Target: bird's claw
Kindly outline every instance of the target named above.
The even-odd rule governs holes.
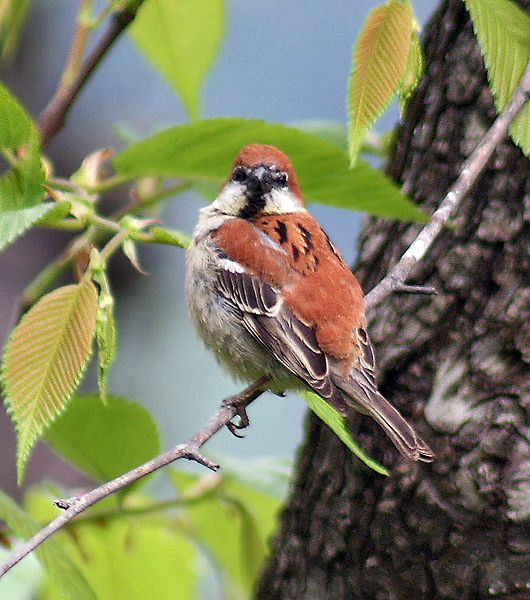
[[[233,435],[238,438],[244,438],[244,436],[238,433],[238,430],[245,429],[250,423],[246,409],[244,405],[226,400],[225,405],[233,407],[236,411],[235,417],[239,417],[239,421],[235,423],[232,420],[227,423],[227,427],[232,434]]]

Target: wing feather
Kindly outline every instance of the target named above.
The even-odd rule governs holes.
[[[343,413],[346,409],[341,393],[331,379],[328,358],[319,347],[314,329],[303,322],[284,306],[281,297],[272,286],[247,273],[242,269],[233,270],[221,269],[218,276],[218,291],[234,308],[240,311],[242,323],[249,333],[269,350],[279,362],[321,396]]]

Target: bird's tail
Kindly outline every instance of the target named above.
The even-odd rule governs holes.
[[[377,390],[361,384],[353,375],[348,378],[335,382],[338,387],[350,398],[354,401],[356,409],[360,409],[376,420],[403,456],[411,460],[429,462],[433,461],[434,453],[423,439],[417,434],[413,428],[401,415]]]

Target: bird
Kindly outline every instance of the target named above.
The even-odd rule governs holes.
[[[434,454],[428,445],[377,388],[374,352],[368,336],[362,288],[329,237],[306,208],[295,172],[287,155],[272,145],[250,144],[243,147],[236,157],[228,177],[214,201],[199,211],[199,218],[186,256],[186,300],[191,319],[199,335],[218,361],[236,380],[250,382],[262,379],[270,391],[282,396],[286,390],[310,389],[346,417],[353,409],[370,416],[379,424],[402,455],[413,461],[431,462]],[[243,421],[241,428],[249,424],[246,414],[239,413]]]

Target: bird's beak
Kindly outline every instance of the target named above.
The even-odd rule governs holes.
[[[264,194],[270,192],[273,186],[274,182],[270,172],[262,165],[251,170],[248,175],[247,182],[247,186],[251,192]]]

